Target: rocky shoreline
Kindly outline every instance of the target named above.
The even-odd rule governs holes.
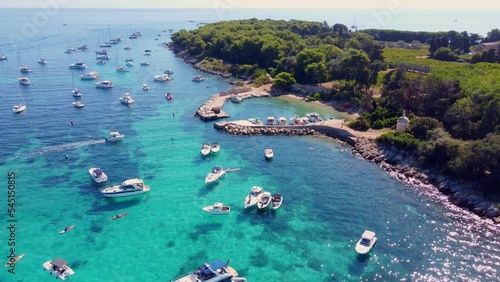
[[[234,135],[295,135],[299,136],[308,135],[320,135],[320,133],[315,130],[311,128],[307,128],[299,127],[295,128],[285,127],[281,128],[277,127],[261,126],[243,126],[235,124],[229,123],[223,126],[219,127],[215,126],[218,130]]]

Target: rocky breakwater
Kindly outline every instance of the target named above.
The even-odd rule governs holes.
[[[491,219],[496,223],[500,223],[500,210],[496,203],[489,201],[479,192],[475,183],[467,183],[463,181],[451,180],[438,172],[434,172],[428,169],[419,169],[411,166],[417,162],[412,156],[404,154],[401,151],[391,147],[381,146],[374,141],[358,137],[352,150],[353,155],[361,157],[366,160],[376,163],[392,177],[397,179],[415,188],[420,189],[429,194],[434,194],[438,193],[446,196],[451,203],[457,206],[468,210],[479,216]]]
[[[296,135],[300,136],[305,135],[320,135],[318,132],[311,128],[303,127],[277,126],[249,126],[231,123],[217,123],[213,126],[217,129],[224,132],[235,135]]]

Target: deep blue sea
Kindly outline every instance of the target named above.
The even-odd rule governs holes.
[[[42,269],[43,262],[60,257],[66,259],[75,271],[72,281],[168,281],[212,259],[230,259],[230,265],[250,281],[500,281],[500,230],[489,222],[454,207],[433,190],[424,191],[402,185],[373,164],[353,157],[347,148],[331,140],[311,137],[266,136],[241,137],[221,133],[193,116],[197,108],[211,95],[231,88],[224,79],[205,74],[205,82],[195,83],[190,80],[197,72],[158,44],[169,41],[167,29],[196,28],[197,23],[227,19],[257,17],[311,19],[352,24],[354,13],[318,11],[314,14],[296,11],[228,10],[220,15],[214,10],[134,11],[12,9],[1,9],[0,16],[2,20],[0,49],[9,59],[0,63],[0,171],[2,187],[8,186],[7,172],[16,173],[16,210],[13,218],[8,213],[7,187],[0,192],[0,256],[6,261],[10,253],[9,238],[15,236],[15,254],[27,253],[10,274],[7,267],[0,271],[0,281],[53,281]],[[418,20],[425,12],[414,11],[411,18],[403,15],[393,16],[388,28],[420,30],[448,30],[454,27],[484,34],[493,27],[499,11],[435,12],[437,16]],[[290,117],[316,111],[323,116],[341,116],[330,108],[279,98],[246,99],[242,104],[227,103],[224,108],[235,119],[274,116]],[[108,175],[108,185],[117,184],[128,178],[142,178],[152,191],[142,195],[118,199],[104,198],[98,191],[102,187],[91,182],[87,172],[90,167],[101,167]],[[274,212],[243,208],[244,199],[254,184],[284,196],[283,206]],[[112,57],[106,65],[95,65],[96,42],[120,35],[125,41],[108,49]],[[364,229],[375,231],[379,240],[369,256],[359,257],[353,248]],[[214,186],[204,185],[204,176],[216,165],[241,169],[228,174]],[[96,89],[93,81],[81,81],[78,75],[97,70],[101,80],[111,80],[116,86],[111,90]],[[201,208],[221,201],[233,209],[228,216],[209,216]],[[215,156],[202,159],[199,150],[203,142],[218,141],[223,149]],[[20,65],[30,66],[31,85],[22,88],[18,83]],[[117,73],[114,68],[117,57],[119,62],[132,57],[135,64],[128,73]],[[153,76],[168,68],[175,70],[169,83],[154,83]],[[72,87],[78,87],[83,93],[84,109],[73,108]],[[126,134],[122,143],[106,144],[104,139],[111,130]],[[117,100],[129,91],[136,101],[132,106],[124,106]],[[12,114],[11,107],[24,99],[28,110],[21,114]],[[64,54],[65,49],[88,43],[90,50]],[[68,65],[82,61],[89,66],[85,71],[69,70]],[[263,150],[269,146],[274,149],[275,159],[266,163]],[[362,15],[371,11],[358,11],[356,18],[358,27],[369,21]],[[14,236],[9,231],[7,217],[17,220]],[[139,30],[145,35],[129,41],[128,34]],[[108,219],[121,212],[129,212],[128,216],[114,221]],[[49,61],[47,65],[37,65],[38,53]],[[76,228],[65,234],[58,234],[64,227],[75,224]],[[139,62],[148,59],[152,64],[148,67],[139,66]],[[143,57],[144,49],[152,49],[152,57]],[[175,100],[167,101],[163,95],[172,92]],[[151,86],[148,92],[141,92],[143,82]]]

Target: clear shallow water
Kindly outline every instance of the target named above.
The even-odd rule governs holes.
[[[191,77],[198,73],[158,44],[168,38],[166,33],[157,41],[153,40],[162,29],[190,27],[189,22],[171,22],[167,19],[127,11],[127,20],[114,14],[110,26],[111,36],[121,35],[125,42],[109,49],[113,59],[105,66],[94,65],[94,45],[108,27],[99,13],[82,12],[90,24],[82,24],[63,11],[29,42],[20,46],[22,62],[34,70],[29,76],[33,85],[21,89],[29,110],[19,115],[12,115],[11,107],[22,99],[16,77],[20,76],[15,53],[9,52],[9,60],[0,63],[0,113],[2,117],[0,173],[5,176],[8,171],[17,171],[17,254],[27,253],[17,266],[15,275],[0,271],[0,281],[43,281],[51,279],[40,267],[43,262],[58,257],[66,258],[75,271],[73,281],[166,281],[195,268],[203,262],[218,258],[231,260],[231,265],[250,281],[493,281],[499,280],[500,256],[499,230],[469,213],[450,207],[441,196],[401,185],[372,164],[356,159],[330,140],[307,137],[264,136],[244,137],[227,135],[213,130],[213,123],[204,123],[193,117],[195,109],[212,94],[230,88],[223,79],[207,75],[204,83],[192,83]],[[263,98],[246,100],[240,104],[226,103],[225,108],[235,119],[254,117],[285,116],[315,111],[327,116],[336,114],[312,104],[297,104],[289,100]],[[100,166],[108,175],[110,185],[132,177],[141,177],[151,187],[151,191],[141,196],[119,199],[105,199],[88,177],[87,171],[90,166]],[[74,71],[74,83],[83,93],[84,109],[75,109],[71,104],[72,75],[67,66],[80,60],[90,66],[86,71],[97,70],[102,80],[111,80],[117,86],[110,91],[95,89],[92,82],[78,80],[79,71]],[[254,184],[284,195],[284,205],[275,212],[243,209],[243,199]],[[355,242],[365,229],[376,230],[379,240],[369,257],[359,258],[354,250]],[[204,176],[217,164],[241,170],[229,173],[216,185],[204,186]],[[209,216],[201,211],[201,207],[221,201],[234,209],[229,216]],[[200,158],[199,149],[202,142],[219,141],[223,149],[217,155],[206,159]],[[136,64],[126,75],[113,71],[116,49],[120,58],[133,57]],[[175,69],[174,80],[165,84],[153,83],[152,76],[167,68]],[[112,145],[103,142],[108,132],[117,130],[127,135],[123,143]],[[14,23],[21,14],[0,13],[7,23],[4,32],[15,32],[18,27]],[[84,43],[91,47],[89,51],[68,55],[63,53],[66,48]],[[117,101],[126,91],[131,92],[137,103],[128,108]],[[0,255],[8,254],[6,229],[1,229]],[[268,146],[274,147],[275,159],[269,163],[264,160],[263,151]],[[45,67],[36,64],[36,45],[49,62]],[[143,30],[144,36],[134,41],[125,38],[135,29]],[[128,217],[110,222],[110,216],[128,211]],[[62,236],[56,233],[72,223],[76,228]],[[0,204],[5,215],[7,197],[5,192],[0,195]],[[153,49],[153,57],[142,57],[143,49]],[[153,62],[151,67],[137,66],[145,58]],[[176,99],[166,102],[165,92],[172,92]],[[141,83],[148,83],[150,91],[141,92]],[[17,11],[27,17],[31,11]],[[196,14],[188,14],[185,19],[195,18]],[[133,47],[131,51],[122,50],[127,45]]]

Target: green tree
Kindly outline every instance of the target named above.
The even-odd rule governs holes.
[[[423,118],[418,118],[414,120],[411,122],[410,131],[416,138],[423,140],[427,140],[429,137],[429,132],[437,128],[441,128],[442,126],[440,122],[436,119],[429,117],[421,117]]]
[[[281,72],[274,78],[273,83],[273,88],[275,88],[279,90],[290,90],[291,86],[292,85],[296,83],[296,79],[293,76],[293,75],[287,72]]]
[[[458,59],[458,55],[453,52],[450,48],[445,47],[441,47],[434,52],[433,57],[434,59],[444,61],[455,61]]]

